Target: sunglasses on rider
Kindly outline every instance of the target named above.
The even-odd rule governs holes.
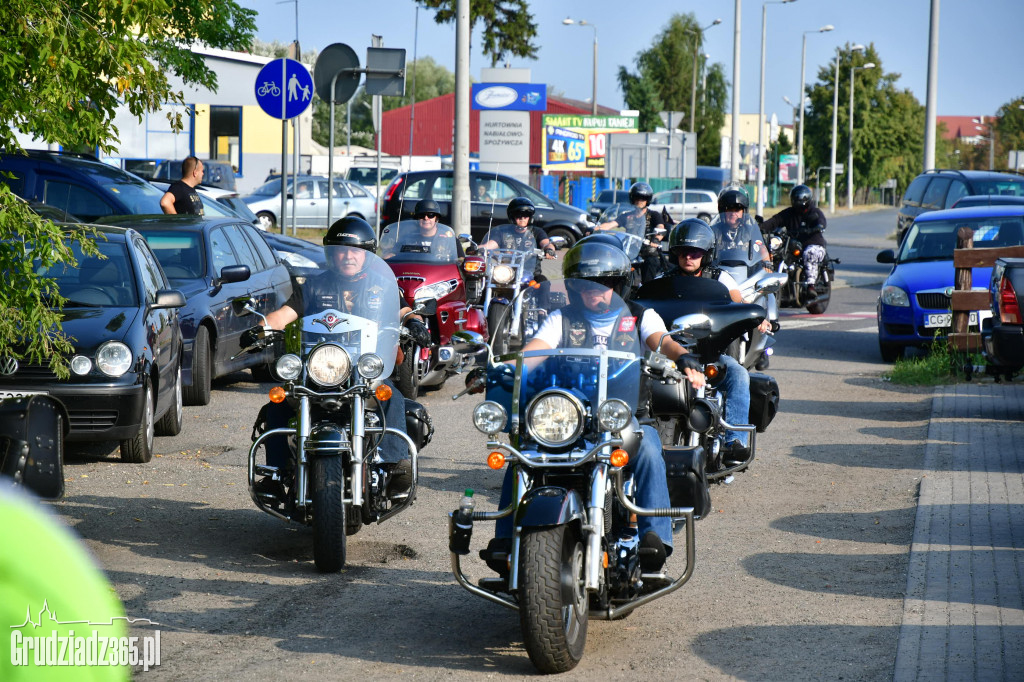
[[[617,280],[612,278],[594,278],[593,281],[589,280],[571,280],[565,283],[572,290],[581,294],[588,293],[603,293],[617,284]]]
[[[705,250],[694,247],[685,247],[687,248],[682,248],[677,251],[678,254],[686,258],[702,258],[706,254]]]
[[[439,214],[435,213],[424,213],[419,216],[421,220],[422,219],[426,218],[430,219],[434,219],[436,220],[439,216]]]

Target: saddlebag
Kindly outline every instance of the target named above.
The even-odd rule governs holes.
[[[777,382],[772,376],[760,373],[750,373],[750,392],[749,423],[755,425],[757,432],[764,432],[773,419],[778,409],[779,397],[779,390]]]
[[[695,518],[704,518],[711,511],[711,502],[706,473],[705,451],[700,445],[686,447],[682,446],[676,447],[665,446],[662,451],[665,461],[670,502],[673,507],[693,507]]]
[[[406,429],[407,433],[416,445],[418,451],[430,443],[434,432],[432,421],[425,407],[421,404],[410,399],[406,399]]]
[[[41,497],[49,499],[58,499],[64,495],[63,445],[69,426],[68,416],[63,404],[55,398],[43,395],[27,395],[29,396],[0,399],[0,474],[13,480],[14,485],[22,485]]]

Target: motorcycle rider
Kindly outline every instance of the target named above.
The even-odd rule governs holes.
[[[827,221],[823,212],[814,203],[812,189],[802,184],[794,187],[790,192],[791,206],[781,211],[773,217],[762,222],[761,230],[767,233],[778,234],[785,234],[802,243],[806,290],[810,299],[817,296],[814,284],[817,280],[819,267],[827,255],[827,243],[822,233],[827,226]]]
[[[403,249],[419,246],[423,252],[436,255],[439,259],[448,260],[464,257],[461,244],[450,227],[439,225],[440,207],[433,199],[422,199],[416,203],[414,215],[419,230],[415,233],[404,232],[401,236]],[[395,255],[394,249],[399,236],[395,224],[382,229],[380,248],[382,256],[386,261]]]
[[[738,187],[728,187],[719,192],[718,203],[719,216],[710,224],[715,233],[718,250],[739,248],[746,249],[752,242],[762,259],[765,270],[769,272],[773,270],[770,252],[763,242],[761,231],[756,221],[748,214],[749,206],[749,198],[744,190]]]
[[[629,292],[631,263],[625,253],[616,246],[597,241],[581,242],[566,253],[563,263],[563,271],[570,300],[568,305],[548,315],[535,336],[523,348],[523,352],[568,347],[582,347],[600,349],[622,345],[633,347],[639,339],[654,351],[662,341],[661,352],[674,361],[694,387],[702,387],[705,380],[699,361],[668,335],[664,322],[656,312],[628,302],[630,318],[618,318],[620,311],[612,308],[613,293],[621,297]],[[670,507],[665,466],[658,434],[652,426],[640,426],[643,437],[638,451],[628,464],[634,474],[637,504],[646,508]],[[668,517],[638,516],[637,523],[642,548],[652,551],[641,555],[641,564],[645,572],[659,572],[672,549],[672,523]],[[499,508],[506,508],[511,500],[513,475],[507,469]],[[512,517],[497,520],[496,538],[509,538],[512,533]]]
[[[659,276],[664,270],[664,265],[660,251],[660,244],[664,238],[666,230],[665,223],[660,212],[649,211],[649,207],[653,198],[653,189],[646,181],[632,184],[629,190],[629,199],[634,209],[612,220],[598,225],[595,230],[607,230],[616,227],[625,227],[627,221],[634,219],[640,219],[644,221],[645,228],[644,239],[653,243],[643,245],[641,252],[643,260],[643,266],[641,274],[642,281],[646,282]]]
[[[376,252],[377,243],[373,229],[362,218],[346,217],[334,222],[323,239],[326,255],[327,269],[294,289],[292,295],[284,305],[266,315],[267,326],[280,330],[301,317],[329,308],[358,315],[362,311],[372,313],[382,305],[379,294],[383,291],[382,283],[373,281],[365,269],[367,254]],[[407,446],[397,435],[385,434],[379,444],[383,461],[394,466],[391,487],[393,493],[403,492],[411,486],[411,465]],[[387,426],[406,431],[406,400],[389,378],[385,382],[391,388],[392,396],[382,407]],[[267,465],[282,468],[289,467],[291,455],[285,436],[273,436],[266,442]],[[285,427],[294,413],[291,406],[284,403],[269,403],[261,417],[265,418],[266,430]],[[418,317],[413,316],[404,323],[415,340],[422,345],[430,345],[429,331]],[[257,483],[257,488],[272,489],[281,484],[266,477]],[[242,340],[243,347],[251,344],[258,327],[247,331]],[[401,317],[410,311],[399,293],[398,303]]]
[[[531,252],[538,248],[544,251],[546,259],[554,259],[556,251],[555,247],[542,229],[531,223],[536,210],[535,206],[531,200],[525,197],[516,197],[509,202],[506,211],[509,223],[497,226],[490,230],[478,248],[483,249],[493,249],[497,248]],[[535,259],[534,264],[533,280],[541,284],[537,303],[542,309],[546,309],[547,293],[550,285],[541,271],[541,261]]]

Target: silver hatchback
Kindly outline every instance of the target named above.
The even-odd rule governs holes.
[[[328,208],[328,179],[324,176],[300,176],[295,179],[287,178],[288,193],[287,224],[290,225],[293,210],[296,228],[327,229]],[[339,179],[333,179],[333,206],[331,212],[332,221],[347,216],[355,216],[364,219],[373,227],[376,222],[376,202],[370,192],[358,184]],[[249,195],[241,198],[259,219],[264,229],[269,230],[277,229],[281,207],[281,182],[279,178],[269,181]]]
[[[662,191],[654,195],[650,209],[659,212],[665,209],[673,220],[677,222],[687,218],[697,217],[709,223],[718,214],[717,201],[717,195],[711,191],[695,189],[687,189],[685,193],[685,202],[682,189]]]

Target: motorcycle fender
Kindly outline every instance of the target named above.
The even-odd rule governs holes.
[[[307,456],[332,456],[351,452],[351,443],[344,429],[330,424],[322,424],[314,427],[306,441],[304,449]]]
[[[531,528],[563,525],[572,521],[585,519],[585,505],[576,491],[552,486],[546,486],[530,490],[520,502],[516,510],[515,525],[520,528]]]
[[[470,331],[485,335],[486,327],[486,319],[482,311],[478,308],[466,308],[466,320],[464,328],[466,331]]]

